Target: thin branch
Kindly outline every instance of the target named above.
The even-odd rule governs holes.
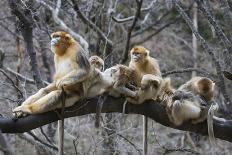
[[[174,0],[175,5],[177,10],[181,15],[194,34],[201,44],[202,46],[205,50],[210,56],[211,57],[216,69],[219,81],[218,83],[218,87],[219,87],[224,97],[227,104],[230,103],[231,103],[231,101],[226,89],[224,78],[221,65],[214,52],[209,46],[203,37],[202,37],[194,26],[191,20],[180,5],[179,1],[178,0]]]
[[[58,16],[57,10],[59,9],[55,9],[48,4],[42,0],[36,0],[36,1],[44,6],[49,9],[52,13],[54,19],[54,23],[55,22],[62,27],[63,30],[68,32],[69,33],[76,39],[77,39],[84,49],[84,51],[85,51],[87,55],[89,55],[88,46],[89,46],[87,42],[82,36],[75,32],[66,25]]]
[[[56,146],[52,145],[49,144],[43,141],[30,131],[26,133],[28,133],[31,137],[34,137],[32,138],[41,144],[46,146],[56,151],[58,151],[58,148]]]
[[[134,147],[137,152],[141,155],[142,155],[142,153],[140,149],[133,143],[127,138],[120,134],[117,134],[118,136],[122,138]]]
[[[36,53],[34,49],[33,42],[33,30],[34,20],[31,13],[27,14],[23,13],[23,11],[25,12],[25,10],[31,10],[30,11],[34,8],[31,8],[32,6],[31,4],[30,7],[23,10],[22,11],[19,5],[21,3],[15,0],[10,0],[9,3],[9,5],[13,14],[18,18],[20,23],[22,35],[25,43],[25,48],[30,58],[31,71],[33,75],[33,78],[35,81],[37,88],[39,88],[43,87],[43,83],[40,72],[38,68],[38,64],[36,58]]]
[[[112,18],[115,22],[119,23],[123,23],[131,21],[136,17],[134,16],[127,17],[120,19],[114,16],[112,16]],[[149,11],[149,10],[153,8],[154,4],[158,1],[157,0],[153,0],[147,7],[143,8],[141,8],[141,12]]]
[[[7,67],[6,69],[4,66],[4,70],[5,70],[10,73],[14,75],[18,78],[31,84],[35,84],[35,81],[32,79],[26,77],[21,74],[18,73],[11,69]],[[43,81],[47,86],[49,83],[50,82],[44,81]]]
[[[186,68],[184,69],[180,69],[169,71],[162,73],[162,77],[163,75],[164,77],[172,74],[177,74],[189,72],[193,72],[194,71],[207,77],[209,77],[213,79],[216,79],[216,76],[210,73],[205,70],[200,69],[196,68]]]
[[[211,11],[210,5],[208,1],[205,2],[207,2],[207,6],[202,2],[199,0],[194,0],[197,2],[198,6],[198,7],[203,13],[207,18],[210,23],[214,28],[217,35],[221,40],[226,48],[229,52],[231,55],[232,53],[232,44],[228,38],[226,36],[216,20],[214,16],[213,18],[212,9]]]
[[[133,43],[133,45],[136,45],[141,44],[149,40],[161,32],[166,28],[173,24],[175,24],[179,19],[180,21],[180,17],[176,18],[176,19],[169,22],[164,25],[158,29],[154,32],[150,34],[141,40]]]
[[[128,28],[127,37],[125,49],[123,53],[122,59],[120,63],[125,63],[127,61],[128,57],[128,53],[130,46],[130,41],[132,32],[135,26],[140,15],[142,5],[143,1],[144,0],[136,0],[137,7],[135,15],[135,19],[134,17],[132,25]]]
[[[105,40],[111,47],[113,44],[112,42],[100,29],[90,20],[82,13],[77,2],[75,1],[77,0],[72,0],[72,2],[74,5],[73,7],[76,13],[80,18],[83,22],[96,32],[97,32],[97,33],[101,39]]]
[[[22,91],[18,88],[12,79],[7,75],[3,69],[0,69],[0,72],[2,72],[2,74],[6,76],[6,78],[10,81],[12,85],[20,95],[22,99],[23,98],[24,98]]]
[[[118,23],[123,23],[133,20],[135,16],[132,16],[121,19],[117,18],[113,16],[112,17],[113,21],[114,21]]]

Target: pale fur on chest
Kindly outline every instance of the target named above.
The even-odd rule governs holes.
[[[62,58],[64,59],[58,59],[56,65],[55,63],[56,72],[54,78],[56,80],[63,77],[73,70],[74,68],[75,67],[71,64],[73,64],[71,59],[67,57]]]

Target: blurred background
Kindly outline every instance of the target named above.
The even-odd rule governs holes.
[[[163,76],[169,76],[175,89],[194,76],[198,75],[210,77],[216,84],[216,94],[215,99],[220,108],[218,115],[230,119],[231,115],[232,69],[232,46],[231,42],[232,8],[232,1],[228,0],[191,0],[187,1],[157,0],[0,0],[0,102],[1,106],[0,113],[3,117],[11,118],[13,108],[21,104],[23,100],[37,91],[44,86],[44,81],[51,82],[54,71],[53,55],[50,49],[50,34],[55,31],[62,30],[67,31],[78,40],[85,49],[89,51],[89,55],[98,55],[104,59],[106,68],[119,63],[128,65],[130,60],[129,51],[134,45],[142,45],[149,49],[152,56],[158,59]],[[93,154],[106,155],[142,155],[142,115],[124,115],[117,113],[111,114],[102,114],[100,129],[94,127],[95,118],[94,114],[65,119],[65,135],[64,148],[67,155],[77,154],[84,155]],[[232,144],[218,139],[216,148],[211,146],[207,137],[188,132],[180,131],[163,126],[149,119],[148,136],[148,151],[149,155],[160,154],[214,154],[227,155],[232,154]],[[14,155],[50,155],[57,154],[57,121],[37,129],[21,134],[0,134],[0,154]],[[195,28],[198,39],[194,36],[191,26]]]

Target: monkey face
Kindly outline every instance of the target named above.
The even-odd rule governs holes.
[[[149,51],[145,48],[142,46],[137,46],[133,48],[132,47],[131,54],[131,60],[135,62],[140,62],[146,60],[147,56],[149,55]]]
[[[102,71],[104,66],[104,62],[100,57],[96,56],[91,56],[89,59],[90,63],[93,67],[97,68]]]
[[[73,40],[71,36],[67,33],[63,31],[58,31],[51,34],[51,46],[64,45],[69,45],[72,40]]]
[[[202,77],[197,83],[197,85],[201,93],[207,93],[211,91],[213,91],[214,87],[214,84],[212,80],[208,78],[204,77]]]

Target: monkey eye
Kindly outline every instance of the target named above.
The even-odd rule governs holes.
[[[146,56],[147,56],[147,53],[143,54]]]
[[[65,40],[69,40],[70,38],[67,36],[66,35]]]
[[[57,34],[56,34],[52,36],[52,38],[56,38],[61,37]]]
[[[137,52],[132,53],[135,55],[139,55],[139,53]]]

